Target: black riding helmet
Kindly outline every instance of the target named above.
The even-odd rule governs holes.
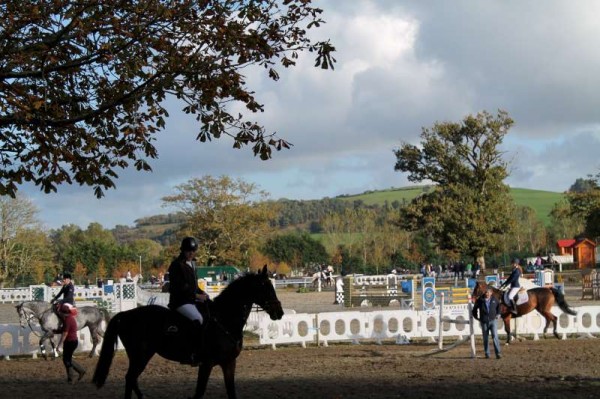
[[[198,245],[194,237],[187,237],[182,240],[180,250],[183,251],[195,251],[198,249]]]

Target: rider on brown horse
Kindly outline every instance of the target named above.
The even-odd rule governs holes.
[[[519,281],[522,274],[518,259],[513,259],[512,266],[513,268],[511,274],[501,286],[500,289],[502,289],[510,285],[508,296],[510,302],[506,304],[510,309],[512,313],[517,314],[517,295],[521,287]]]

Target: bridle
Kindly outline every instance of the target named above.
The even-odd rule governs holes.
[[[23,318],[24,319],[29,327],[33,334],[40,338],[44,335],[42,335],[37,333],[34,329],[31,323],[32,320],[36,318],[36,317],[33,311],[29,309],[23,308],[22,304],[18,309],[18,311],[20,318],[20,324],[22,328],[26,328],[23,322]]]

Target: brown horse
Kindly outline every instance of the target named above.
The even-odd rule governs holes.
[[[517,306],[517,314],[512,313],[509,307],[504,303],[502,291],[492,286],[494,296],[498,299],[501,304],[501,315],[507,335],[507,345],[511,340],[511,335],[510,322],[512,317],[517,318],[527,314],[536,309],[546,320],[546,324],[543,331],[544,339],[548,327],[551,321],[553,324],[553,332],[556,338],[560,338],[557,332],[557,317],[551,313],[552,306],[556,303],[562,311],[570,315],[576,315],[577,313],[569,307],[565,300],[564,296],[560,291],[555,288],[540,287],[527,290],[528,298],[528,302]],[[473,299],[476,299],[486,291],[487,285],[482,282],[476,282],[472,295]]]

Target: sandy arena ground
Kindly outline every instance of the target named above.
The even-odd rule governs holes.
[[[471,360],[468,345],[464,345],[452,351],[430,357],[421,356],[435,349],[437,345],[425,344],[395,345],[350,344],[302,348],[298,346],[281,347],[276,350],[254,347],[250,341],[238,360],[236,378],[238,395],[242,398],[422,398],[455,397],[500,398],[516,397],[533,398],[600,398],[600,343],[593,339],[572,338],[562,341],[550,339],[537,341],[527,340],[502,347],[503,359],[483,359],[481,341],[477,343],[478,358]],[[77,359],[89,370],[81,383],[71,386],[66,384],[62,361],[25,358],[0,361],[0,398],[61,398],[65,397],[98,398],[114,398],[123,396],[127,357],[120,352],[115,358],[106,386],[98,391],[90,382],[96,361],[78,353]],[[194,393],[196,369],[154,357],[140,379],[140,386],[147,398],[186,398]],[[333,303],[333,292],[299,294],[282,290],[279,295],[284,307],[302,312],[343,311]],[[214,369],[205,397],[212,398],[226,398],[221,369]],[[13,305],[0,305],[0,323],[18,323]],[[575,295],[566,297],[570,304],[575,306],[592,301],[579,302]]]

